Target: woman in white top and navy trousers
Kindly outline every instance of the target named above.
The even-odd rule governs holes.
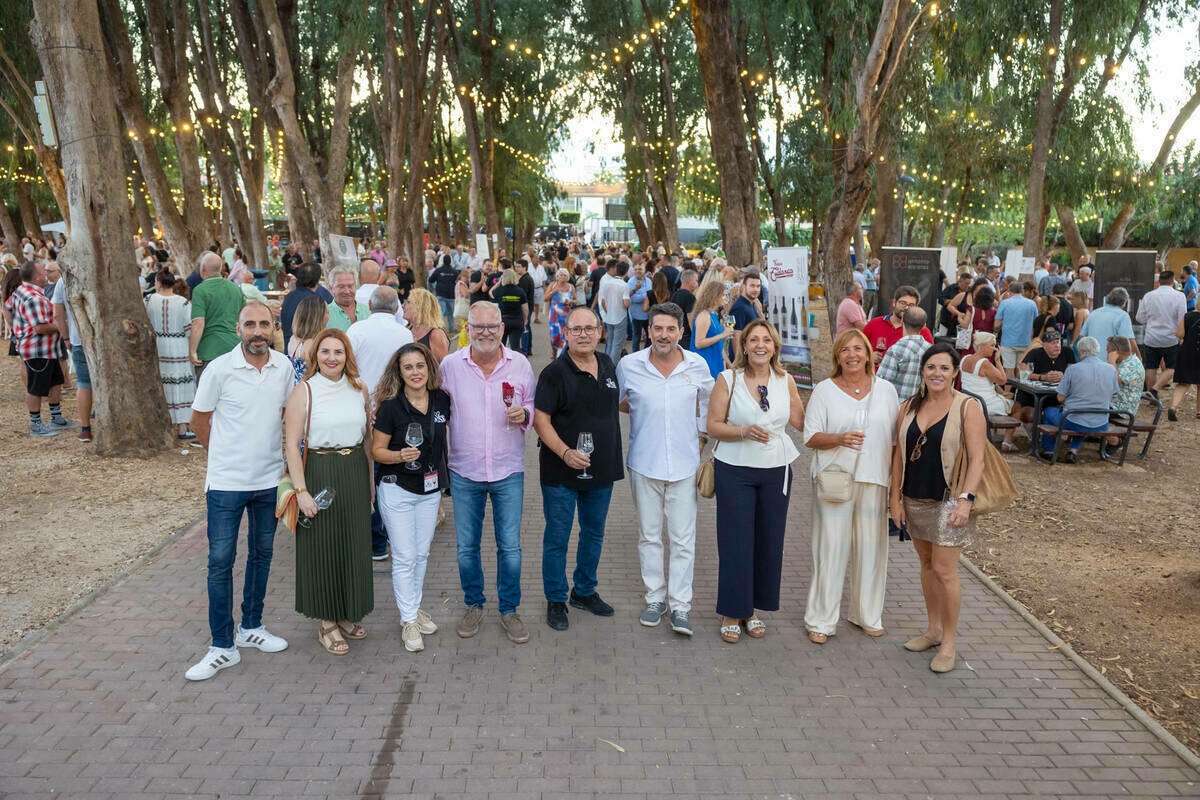
[[[718,442],[714,449],[719,565],[717,613],[722,616],[721,638],[728,643],[738,642],[742,625],[751,638],[761,638],[766,632],[765,624],[755,616],[755,610],[778,611],[784,538],[792,478],[790,464],[799,454],[785,428],[803,429],[805,411],[795,384],[780,363],[781,342],[774,328],[764,320],[754,320],[741,331],[739,354],[732,369],[721,372],[708,407],[707,430]]]

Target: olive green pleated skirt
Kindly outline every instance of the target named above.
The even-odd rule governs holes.
[[[360,621],[373,610],[374,597],[371,552],[371,509],[369,465],[363,448],[359,445],[348,454],[310,452],[305,472],[305,484],[313,496],[328,486],[337,492],[330,507],[317,513],[309,527],[298,525],[296,533],[296,612],[313,619]]]

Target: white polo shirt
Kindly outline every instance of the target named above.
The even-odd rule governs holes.
[[[603,301],[603,308],[598,301],[597,308],[604,323],[610,325],[624,324],[627,316],[627,311],[624,301],[630,297],[628,284],[623,279],[606,273],[601,278],[598,288],[599,301]]]
[[[391,312],[374,312],[368,317],[352,324],[347,331],[361,378],[372,397],[391,357],[404,345],[414,341],[411,331],[396,321]]]
[[[213,412],[209,443],[205,490],[232,491],[255,491],[277,487],[285,466],[282,448],[282,413],[295,381],[294,369],[288,358],[277,350],[270,350],[268,363],[260,370],[247,363],[240,345],[228,353],[213,359],[202,373],[192,406],[193,412]]]
[[[700,464],[698,434],[705,431],[709,400],[714,383],[706,361],[695,352],[680,350],[684,358],[666,378],[648,359],[653,348],[645,348],[621,359],[617,366],[619,397],[630,402],[630,437],[626,463],[628,468],[648,478],[665,481],[692,480]]]

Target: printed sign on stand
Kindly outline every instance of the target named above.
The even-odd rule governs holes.
[[[332,262],[338,266],[349,266],[357,269],[359,265],[359,260],[354,239],[347,236],[329,234],[328,238],[332,249]]]
[[[490,259],[487,235],[482,233],[475,234],[477,257],[481,259]]]
[[[772,247],[766,257],[766,275],[769,285],[767,306],[764,310],[767,319],[776,329],[782,342],[780,357],[784,367],[799,387],[812,389],[813,384],[810,342],[815,338],[810,327],[808,279],[808,247]]]
[[[915,248],[883,247],[881,251],[881,273],[878,284],[879,288],[875,313],[870,316],[885,316],[891,314],[893,294],[899,286],[912,286],[919,292],[919,305],[925,310],[929,322],[935,324],[938,298],[941,291],[943,274],[941,266],[941,248]]]

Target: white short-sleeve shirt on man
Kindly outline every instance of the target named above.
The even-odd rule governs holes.
[[[202,373],[192,407],[193,411],[213,414],[209,443],[205,490],[232,491],[256,491],[276,487],[284,470],[282,447],[282,412],[294,383],[294,369],[288,358],[278,351],[270,350],[267,364],[259,371],[247,362],[239,346],[211,361]]]

